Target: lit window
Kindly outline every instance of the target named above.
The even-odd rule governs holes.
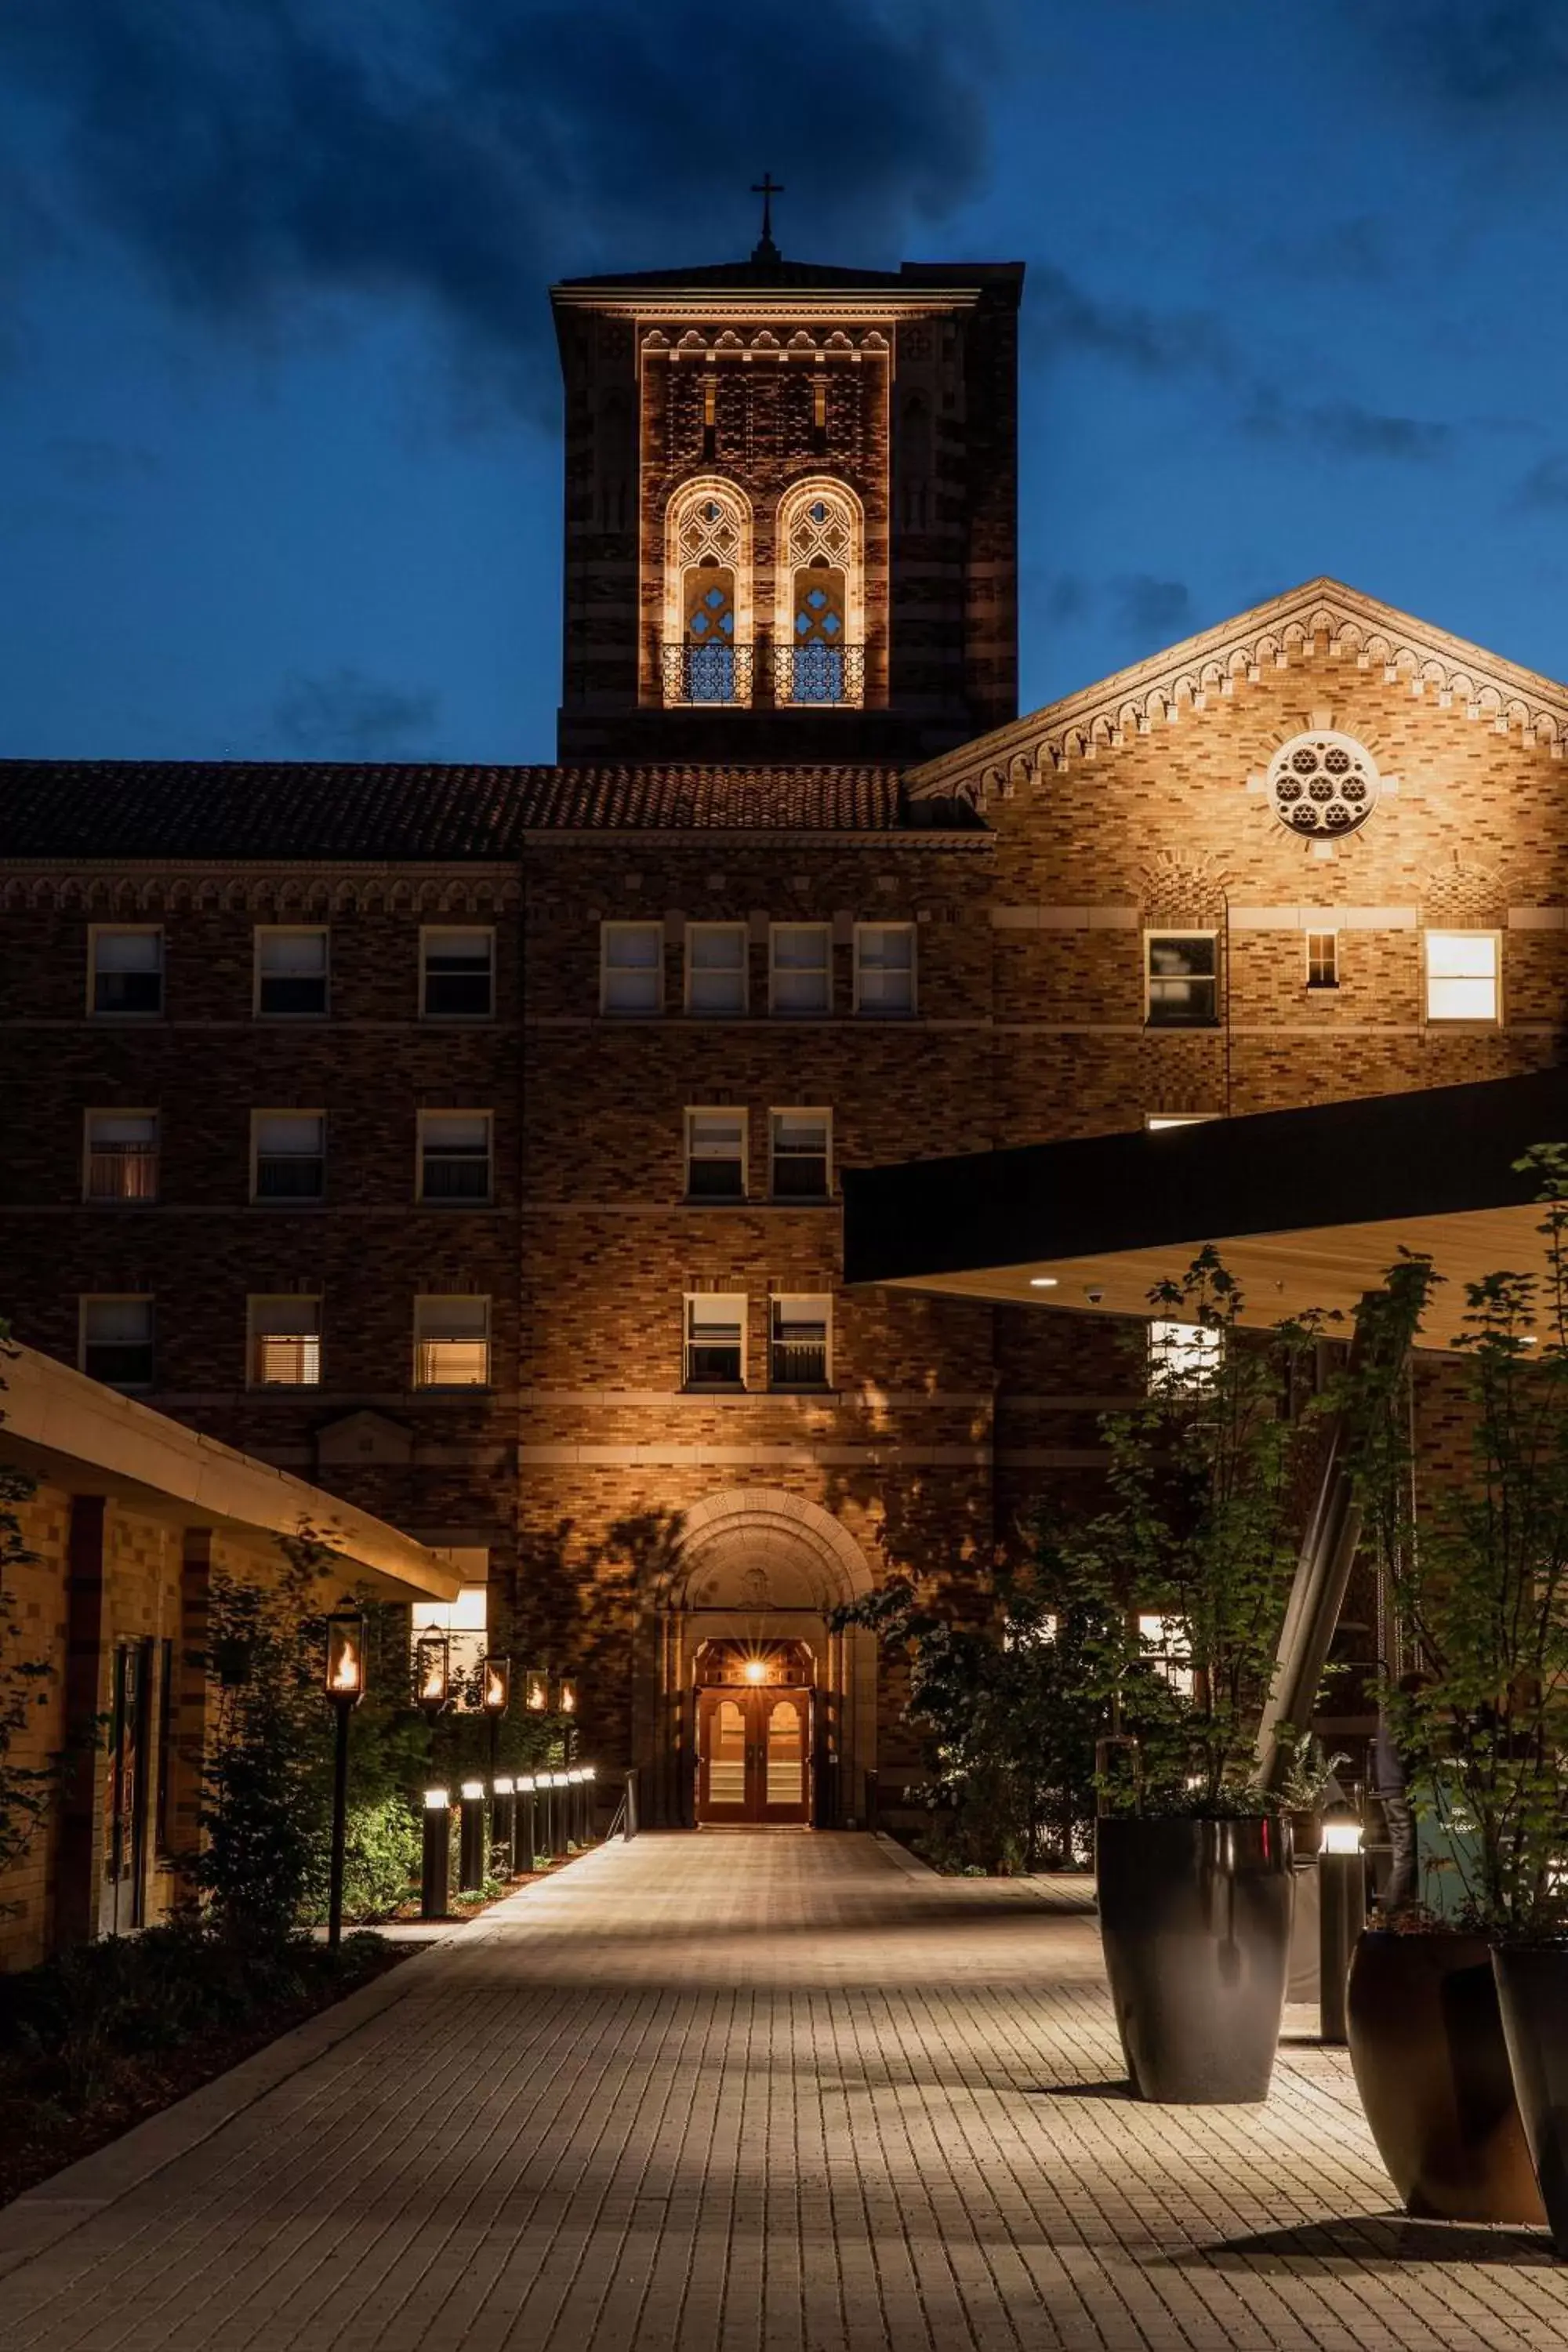
[[[153,1378],[153,1301],[150,1296],[103,1296],[83,1297],[80,1303],[80,1369],[90,1377],[110,1386],[124,1389],[151,1389]]]
[[[253,1197],[258,1201],[319,1202],[324,1194],[325,1115],[320,1111],[290,1111],[259,1112],[253,1115],[254,1160]]]
[[[321,1302],[318,1297],[288,1295],[273,1297],[252,1297],[248,1303],[249,1339],[249,1380],[252,1386],[318,1386],[321,1381]]]
[[[777,1199],[826,1199],[831,1189],[831,1115],[826,1109],[784,1109],[772,1112],[770,1132],[771,1192]]]
[[[321,1017],[328,1012],[329,959],[329,932],[325,927],[304,928],[258,928],[256,934],[256,1008],[258,1014],[289,1017]]]
[[[90,1003],[93,1013],[148,1017],[162,1013],[163,998],[163,944],[162,929],[153,926],[124,929],[95,929],[90,935],[91,979]]]
[[[1149,1325],[1149,1360],[1151,1390],[1155,1391],[1193,1391],[1205,1387],[1213,1379],[1220,1360],[1223,1334],[1217,1328],[1190,1321],[1156,1319]]]
[[[602,924],[601,1012],[617,1016],[659,1014],[663,1004],[664,929],[659,922],[611,921]]]
[[[481,1019],[491,1017],[493,1010],[494,932],[488,929],[425,929],[421,931],[421,1013],[426,1018]]]
[[[915,926],[908,923],[890,924],[858,924],[855,929],[855,1009],[862,1015],[893,1015],[912,1013],[915,1009]]]
[[[746,1013],[748,998],[747,981],[748,934],[746,925],[735,923],[688,925],[686,935],[686,1008],[691,1013],[729,1014]]]
[[[776,1014],[825,1014],[832,1010],[830,926],[823,923],[774,923],[770,929],[770,1009]]]
[[[744,1384],[746,1302],[743,1295],[713,1293],[689,1296],[685,1300],[685,1350],[684,1378],[687,1387],[740,1388]]]
[[[1216,1022],[1216,939],[1214,933],[1152,932],[1146,934],[1147,1021],[1150,1026],[1211,1026]]]
[[[415,1385],[419,1388],[487,1385],[490,1376],[489,1298],[468,1295],[420,1296],[415,1302]]]
[[[830,1303],[826,1295],[774,1297],[770,1303],[770,1385],[774,1389],[822,1388],[829,1384],[828,1347]]]
[[[1306,934],[1307,965],[1307,984],[1310,989],[1332,989],[1338,987],[1338,933],[1332,929],[1308,930]]]
[[[427,1111],[420,1113],[420,1200],[439,1204],[488,1202],[491,1193],[491,1119],[489,1112]]]
[[[752,632],[751,572],[752,518],[748,503],[731,485],[715,479],[684,486],[667,509],[665,534],[665,623],[661,650],[663,695],[667,704],[748,705],[752,698]]]
[[[410,1613],[410,1664],[416,1672],[421,1664],[421,1644],[432,1639],[446,1639],[449,1645],[447,1655],[448,1686],[460,1706],[464,1687],[477,1673],[488,1645],[489,1587],[486,1581],[464,1582],[451,1603],[416,1600]],[[453,1556],[459,1571],[488,1570],[488,1556],[482,1549],[466,1547]]]
[[[1456,1021],[1496,1024],[1499,1017],[1499,937],[1494,931],[1427,931],[1425,936],[1426,1017],[1429,1022]]]
[[[687,1193],[691,1199],[743,1199],[746,1189],[746,1115],[743,1110],[725,1108],[693,1109],[687,1112]]]
[[[825,479],[795,485],[781,502],[776,530],[776,597],[774,627],[775,698],[782,706],[860,706],[864,698],[864,597],[861,513],[858,502],[846,486]]]
[[[86,1115],[86,1160],[84,1195],[90,1202],[151,1202],[158,1192],[159,1123],[155,1111],[89,1111]]]
[[[1177,1694],[1190,1697],[1194,1687],[1186,1626],[1182,1619],[1153,1613],[1139,1613],[1137,1626],[1142,1654]]]

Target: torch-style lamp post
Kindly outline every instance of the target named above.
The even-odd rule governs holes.
[[[510,1657],[487,1654],[480,1662],[480,1705],[488,1724],[488,1775],[492,1799],[492,1815],[490,1839],[491,1848],[500,1841],[498,1773],[500,1726],[510,1705],[511,1666]]]
[[[555,1710],[562,1719],[563,1738],[563,1764],[568,1768],[572,1764],[575,1722],[578,1710],[578,1685],[575,1677],[561,1676],[557,1682],[555,1695]]]
[[[432,1722],[448,1702],[450,1681],[450,1645],[448,1637],[438,1626],[433,1625],[416,1640],[415,1656],[415,1702]]]
[[[366,1622],[363,1614],[342,1612],[328,1618],[324,1692],[336,1715],[328,1931],[329,1948],[336,1949],[342,1943],[350,1717],[364,1693],[366,1639]]]

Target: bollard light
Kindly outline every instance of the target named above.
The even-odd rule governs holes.
[[[1343,2044],[1347,2040],[1346,1990],[1351,1961],[1366,1917],[1365,1882],[1362,1822],[1350,1807],[1341,1804],[1325,1811],[1319,1859],[1320,1937],[1320,2036],[1324,2044]]]
[[[336,1711],[334,1769],[329,1877],[328,1944],[333,1949],[341,1947],[345,1855],[350,1716],[364,1696],[366,1637],[366,1620],[362,1612],[337,1612],[327,1618],[324,1676],[325,1694]]]
[[[493,1867],[499,1876],[510,1876],[515,1867],[515,1780],[510,1775],[494,1775],[491,1780],[492,1814],[490,1844]]]
[[[450,1832],[449,1791],[446,1787],[427,1788],[424,1793],[422,1868],[421,1873],[421,1916],[427,1921],[443,1918],[447,1911]]]
[[[486,1873],[485,1805],[486,1789],[483,1780],[474,1779],[461,1782],[459,1822],[459,1890],[465,1894],[481,1891]]]
[[[521,1850],[522,1865],[531,1875],[538,1849],[538,1821],[535,1775],[518,1775],[515,1780],[516,1797],[513,1831],[514,1858]]]
[[[447,1634],[434,1624],[416,1643],[414,1675],[416,1704],[432,1718],[445,1707],[449,1697],[450,1674],[450,1644]]]

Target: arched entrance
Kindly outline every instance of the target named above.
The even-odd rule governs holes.
[[[729,1488],[704,1498],[684,1514],[662,1570],[642,1595],[634,1685],[634,1751],[641,1769],[645,1817],[652,1825],[695,1827],[700,1820],[779,1819],[768,1807],[781,1804],[792,1729],[804,1743],[795,1813],[816,1827],[859,1826],[866,1819],[868,1775],[876,1768],[876,1638],[861,1628],[835,1629],[830,1621],[837,1608],[875,1589],[869,1565],[847,1530],[823,1507],[778,1489]],[[779,1714],[774,1754],[776,1800],[767,1798],[769,1742],[759,1703],[734,1697],[748,1687],[743,1663],[769,1655],[803,1680],[751,1685],[805,1694],[795,1726]],[[721,1804],[762,1809],[716,1813],[709,1763],[701,1762],[705,1729],[724,1747]],[[723,1689],[733,1712],[720,1716],[724,1700],[704,1699],[704,1692]],[[742,1681],[729,1684],[729,1664],[742,1664]]]

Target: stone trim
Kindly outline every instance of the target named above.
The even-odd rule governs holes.
[[[1140,927],[1141,910],[1136,905],[1109,904],[1078,906],[1028,905],[992,907],[989,919],[993,929],[1047,930],[1135,930]]]
[[[1300,930],[1319,929],[1413,930],[1421,928],[1421,909],[1414,905],[1364,906],[1342,905],[1232,905],[1226,910],[1227,926],[1234,930]]]

